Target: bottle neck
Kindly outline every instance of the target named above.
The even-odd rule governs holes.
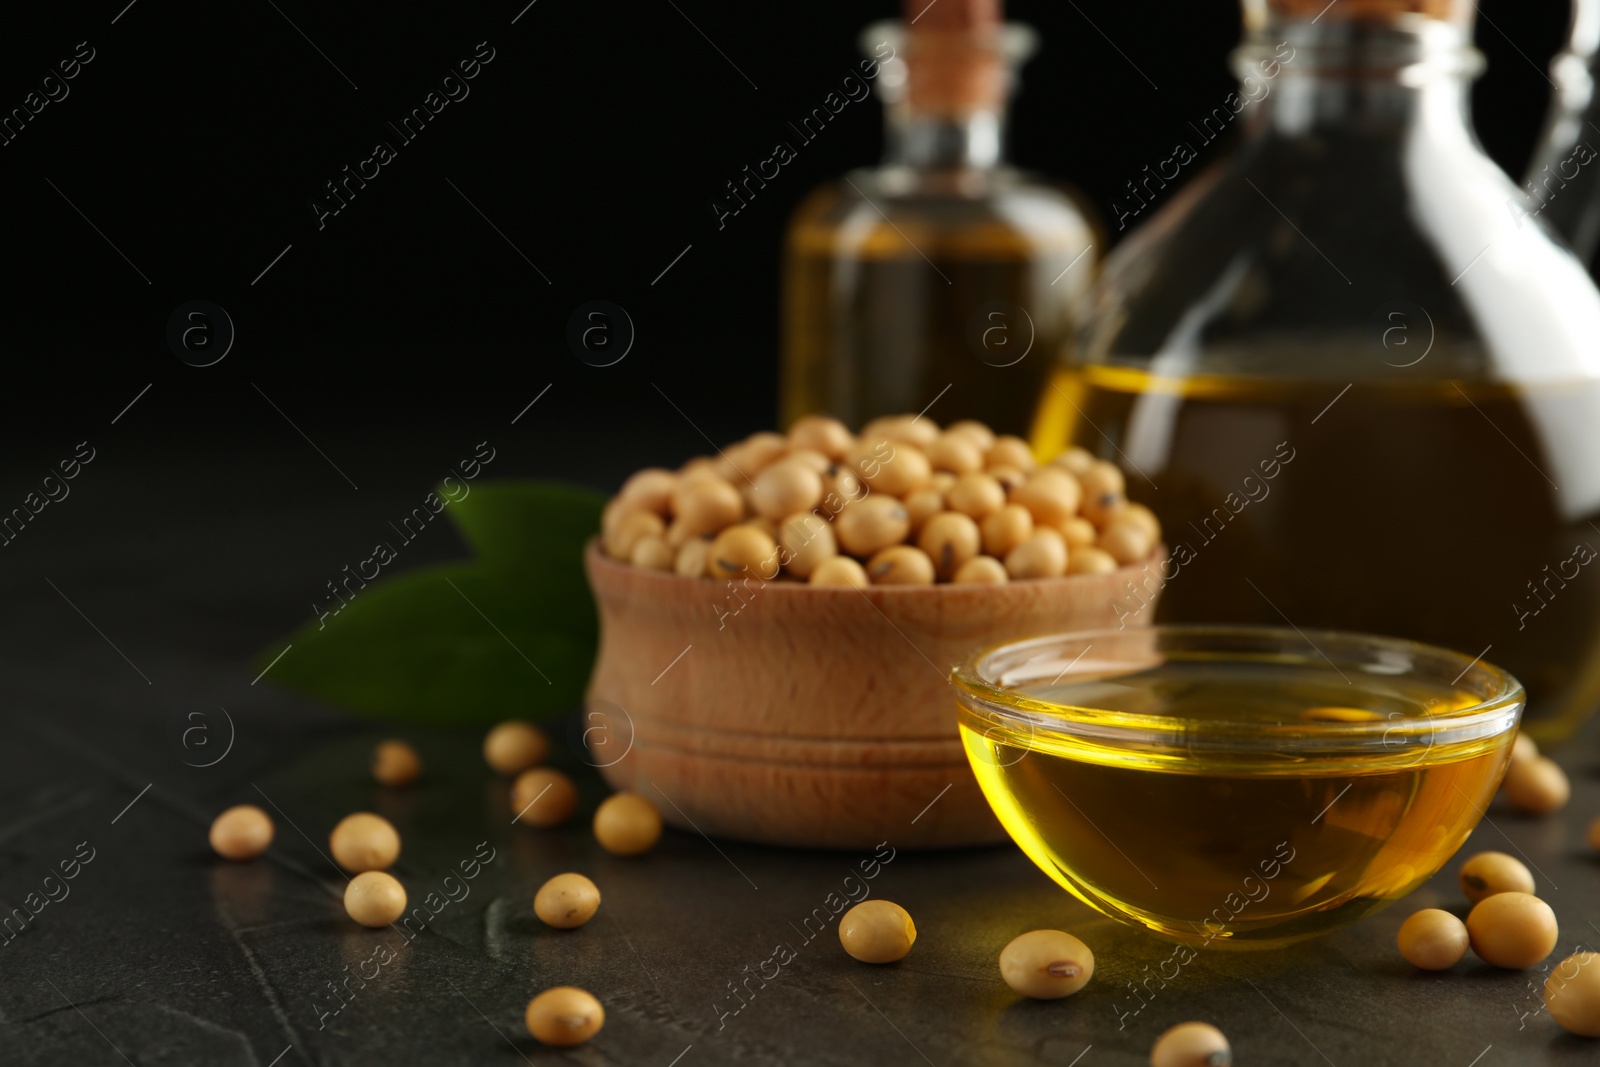
[[[1246,127],[1254,137],[1292,139],[1330,135],[1395,139],[1424,123],[1434,131],[1456,129],[1470,138],[1469,80],[1482,69],[1482,57],[1470,44],[1469,29],[1454,23],[1418,17],[1390,22],[1276,21],[1253,33],[1234,55],[1234,70],[1240,76],[1239,107],[1251,111]]]
[[[879,69],[879,91],[885,106],[886,138],[884,165],[931,172],[971,172],[1003,168],[1007,109],[1018,71],[1037,48],[1037,34],[1022,23],[1008,23],[981,33],[950,32],[886,22],[870,25],[859,40],[864,53],[875,59]]]
[[[888,109],[884,164],[926,170],[979,170],[995,168],[1003,164],[1005,116],[1003,110],[983,110],[960,116],[916,113],[902,104]]]

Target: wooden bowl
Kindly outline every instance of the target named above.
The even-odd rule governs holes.
[[[618,563],[590,543],[584,564],[600,610],[600,648],[587,694],[590,752],[613,788],[640,791],[655,800],[665,821],[684,830],[766,844],[822,848],[951,847],[1000,842],[1007,838],[977,786],[959,740],[950,668],[976,648],[1039,634],[1150,623],[1158,569],[1146,562],[1113,572],[1006,584],[819,588],[791,581],[693,579]],[[1141,610],[1126,583],[1132,581],[1147,606]]]

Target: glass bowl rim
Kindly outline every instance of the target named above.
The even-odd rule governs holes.
[[[1187,747],[1272,748],[1297,752],[1336,747],[1451,742],[1494,736],[1516,728],[1526,696],[1522,684],[1506,670],[1443,647],[1407,639],[1349,631],[1272,626],[1217,624],[1157,624],[1145,627],[1065,631],[1003,642],[976,650],[950,672],[962,708],[1046,735],[1092,736],[1104,742],[1153,743]],[[1077,640],[1148,635],[1157,639],[1165,633],[1186,636],[1200,648],[1231,638],[1255,639],[1280,649],[1304,648],[1307,661],[1333,662],[1322,646],[1386,649],[1461,666],[1451,686],[1470,673],[1483,682],[1488,696],[1469,706],[1438,714],[1352,722],[1309,720],[1286,724],[1183,717],[1092,708],[1028,696],[991,680],[985,669],[995,657]]]

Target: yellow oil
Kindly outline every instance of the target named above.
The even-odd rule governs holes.
[[[1232,622],[1326,628],[1400,636],[1478,655],[1513,673],[1530,692],[1523,728],[1540,741],[1566,737],[1600,702],[1600,562],[1590,562],[1600,539],[1600,382],[1580,381],[1525,387],[1450,381],[1304,381],[1220,376],[1162,377],[1131,368],[1098,366],[1059,372],[1044,390],[1032,437],[1042,457],[1075,443],[1124,467],[1130,496],[1156,510],[1171,546],[1191,556],[1162,588],[1155,618],[1164,622]]]
[[[982,789],[1009,834],[1043,871],[1088,905],[1112,917],[1139,924],[1175,940],[1206,946],[1273,947],[1317,935],[1403,896],[1439,869],[1462,845],[1490,801],[1507,764],[1514,731],[1451,745],[1384,744],[1304,756],[1291,755],[1292,737],[1311,722],[1405,721],[1470,706],[1478,699],[1463,691],[1402,676],[1321,670],[1264,658],[1258,662],[1175,660],[1130,675],[1024,690],[1023,695],[1083,707],[1208,721],[1247,722],[1283,733],[1282,745],[1224,753],[1195,744],[1130,748],[1058,732],[1020,732],[963,707],[962,737]]]
[[[938,401],[929,415],[943,422],[978,418],[999,432],[1024,434],[1057,355],[1076,325],[1074,307],[1084,298],[1095,270],[1095,232],[1064,195],[1008,180],[987,179],[980,190],[960,193],[943,179],[925,177],[914,190],[894,198],[881,193],[867,201],[849,185],[825,186],[798,208],[787,238],[784,269],[781,425],[822,410],[855,427],[876,416],[919,411]]]

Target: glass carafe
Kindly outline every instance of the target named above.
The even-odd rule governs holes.
[[[877,88],[886,105],[886,151],[882,166],[855,171],[815,191],[795,210],[785,248],[780,419],[784,426],[807,412],[824,411],[856,426],[875,416],[922,410],[938,400],[930,415],[942,422],[975,417],[1004,432],[1024,434],[1059,349],[1081,320],[1077,314],[1097,267],[1097,231],[1079,194],[1012,169],[1004,160],[1005,107],[1015,71],[1035,47],[1031,29],[998,22],[998,3],[949,0],[934,6],[922,0],[907,9],[924,11],[914,24],[880,23],[862,34],[863,51],[880,67]]]
[[[1239,151],[1197,176],[1109,257],[1079,348],[1046,390],[1033,431],[1041,455],[1075,443],[1121,465],[1131,495],[1161,515],[1172,557],[1126,593],[1125,615],[1138,615],[1158,585],[1162,619],[1283,624],[1369,631],[1447,645],[1511,670],[1531,692],[1525,725],[1537,739],[1565,735],[1600,701],[1600,300],[1582,264],[1545,219],[1551,208],[1587,195],[1600,161],[1585,143],[1561,155],[1547,134],[1544,184],[1521,190],[1482,151],[1469,127],[1468,84],[1482,62],[1470,43],[1472,6],[1435,0],[1343,0],[1336,4],[1278,0],[1246,4],[1247,38],[1234,57],[1242,89],[1212,113],[1219,124],[1242,127]],[[1131,199],[1115,207],[1118,218],[1140,211]],[[1177,154],[1163,177],[1188,163]]]

